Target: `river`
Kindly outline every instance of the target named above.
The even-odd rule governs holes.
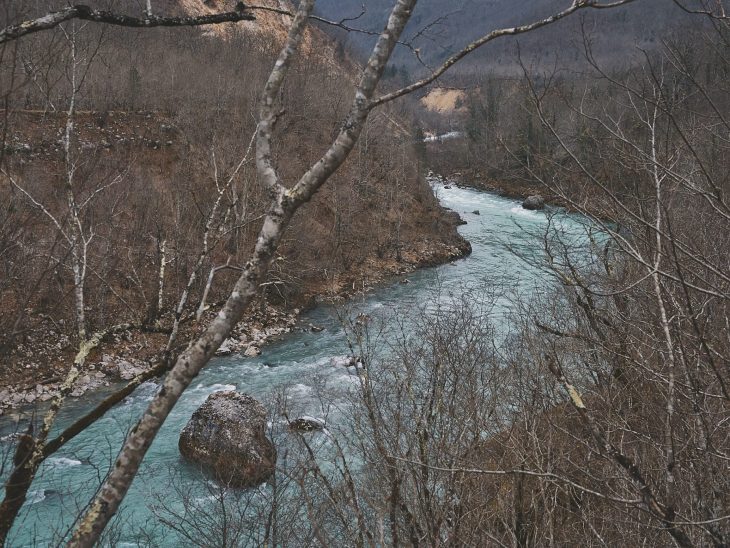
[[[175,481],[204,488],[205,480],[181,460],[177,445],[179,433],[195,409],[215,390],[236,388],[266,402],[285,388],[291,409],[296,413],[323,416],[323,403],[314,394],[313,383],[330,386],[342,391],[358,383],[354,373],[341,365],[340,359],[350,353],[338,315],[331,306],[320,306],[305,314],[302,321],[324,327],[322,332],[297,332],[264,348],[259,358],[228,356],[213,360],[186,392],[171,414],[148,453],[138,477],[125,500],[114,532],[122,545],[135,546],[147,543],[162,546],[175,546],[181,543],[174,535],[160,527],[144,542],[137,536],[144,527],[154,521],[149,504],[161,497],[175,503]],[[348,304],[347,314],[352,318],[361,313],[376,317],[411,310],[436,298],[435,287],[441,296],[462,293],[467,288],[503,285],[523,293],[547,283],[546,274],[530,267],[504,245],[531,255],[539,252],[542,245],[536,233],[548,224],[546,213],[523,210],[517,201],[474,190],[436,185],[434,189],[444,205],[460,213],[467,222],[459,231],[472,243],[473,252],[469,257],[452,264],[418,271],[408,276],[409,283],[394,282]],[[155,383],[146,383],[124,402],[46,461],[31,489],[28,500],[11,533],[8,545],[14,547],[55,545],[94,491],[128,430],[143,410],[157,388]],[[59,417],[57,428],[61,428],[102,395],[70,401]],[[7,454],[11,442],[7,435],[16,427],[5,417],[0,424],[1,450]],[[580,219],[573,216],[562,216],[562,227],[580,227]],[[327,421],[347,420],[335,413]]]

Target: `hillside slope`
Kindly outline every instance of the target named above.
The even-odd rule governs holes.
[[[3,64],[3,82],[15,82],[13,90],[4,90],[10,108],[2,120],[4,174],[0,176],[0,244],[2,255],[0,338],[0,377],[3,383],[59,377],[77,347],[72,249],[62,229],[69,217],[68,187],[82,207],[79,228],[88,239],[87,274],[84,287],[87,333],[124,322],[165,333],[181,295],[196,272],[184,316],[189,318],[200,302],[210,270],[218,266],[244,264],[252,248],[269,198],[257,180],[249,145],[256,128],[257,100],[283,38],[279,15],[260,19],[257,31],[181,29],[145,31],[87,26],[76,36],[77,70],[85,75],[76,102],[69,158],[65,155],[63,138],[69,101],[69,45],[62,32],[41,33],[20,42],[16,65]],[[261,296],[263,301],[293,309],[323,296],[334,298],[370,287],[385,276],[411,271],[418,266],[447,261],[468,251],[468,244],[456,234],[454,218],[442,210],[422,176],[422,163],[397,112],[384,110],[373,116],[354,155],[319,194],[295,216]],[[331,41],[314,28],[290,74],[280,99],[283,110],[274,139],[274,159],[286,185],[291,185],[325,151],[351,103],[352,72],[330,55]],[[229,268],[216,276],[207,303],[223,299],[237,273]],[[187,4],[169,3],[170,11],[187,9]],[[204,235],[213,211],[214,220],[206,242]],[[209,248],[200,266],[195,266],[206,244]]]
[[[516,45],[519,40],[523,55],[531,62],[563,65],[571,67],[581,66],[582,53],[581,25],[595,42],[596,54],[605,62],[615,65],[621,65],[637,57],[640,48],[652,48],[661,33],[668,28],[680,29],[685,15],[673,2],[662,0],[642,0],[627,6],[611,10],[587,10],[581,15],[518,38],[506,37],[481,49],[453,69],[451,74],[486,70],[510,75],[519,70],[516,55]],[[420,0],[405,34],[407,41],[413,40],[411,46],[419,48],[422,59],[427,63],[433,65],[443,60],[473,40],[495,29],[528,23],[569,7],[570,0]],[[383,26],[393,2],[388,0],[319,0],[316,7],[322,15],[334,19],[357,16],[365,5],[366,12],[351,25],[368,30],[380,30]],[[420,72],[424,70],[419,61],[407,48],[402,47],[391,62],[409,71]],[[338,37],[362,52],[372,43],[372,38],[366,35],[354,33],[345,36],[341,32]]]

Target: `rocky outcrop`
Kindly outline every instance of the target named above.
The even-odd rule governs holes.
[[[445,212],[444,213],[444,222],[453,226],[459,226],[467,224],[467,222],[461,218],[461,217],[457,212],[452,210],[448,208],[444,208]]]
[[[107,387],[120,380],[130,381],[156,365],[155,355],[146,351],[155,347],[148,339],[152,335],[143,331],[131,329],[114,335],[105,349],[109,351],[87,365],[87,370],[77,380],[69,396],[75,398],[81,398],[88,392]],[[237,323],[230,338],[226,339],[215,355],[222,356],[239,353],[247,357],[260,356],[262,347],[292,331],[296,326],[299,309],[284,311],[267,305],[265,310],[256,309],[246,320]],[[0,417],[6,410],[46,402],[57,394],[63,377],[55,375],[49,378],[48,374],[37,375],[38,380],[33,379],[30,372],[34,366],[27,362],[27,381],[3,384],[4,379],[0,379]],[[45,339],[37,339],[25,344],[26,360],[43,361],[52,363],[51,356],[63,347],[69,347],[71,343],[67,336],[52,332],[44,332],[51,334]]]
[[[244,352],[244,356],[247,357],[256,357],[260,355],[261,354],[261,350],[256,346],[252,344],[248,346]]]
[[[305,416],[289,421],[289,426],[290,430],[298,432],[305,432],[320,431],[324,429],[325,425],[325,421],[314,417]]]
[[[181,433],[179,440],[179,448],[182,455],[192,462],[199,464],[212,473],[217,480],[231,487],[238,488],[254,487],[262,483],[274,474],[276,462],[276,449],[265,433],[267,414],[263,405],[251,396],[233,391],[224,391],[211,394],[206,401],[193,415]]]
[[[123,380],[128,381],[144,373],[150,368],[150,364],[133,358],[127,359],[115,359],[111,356],[105,354],[102,359],[101,365],[104,370],[116,375]]]
[[[233,347],[236,342],[231,339],[226,339],[220,346],[216,352],[216,355],[221,356],[225,356],[229,355],[233,353]]]
[[[544,209],[545,205],[545,201],[543,197],[539,195],[531,195],[525,199],[522,205],[523,208],[529,210],[540,210]]]
[[[349,355],[347,356],[336,356],[331,358],[331,362],[334,366],[339,367],[362,367],[363,363],[363,358],[353,355]],[[362,322],[361,320],[357,320],[355,325],[364,325],[368,322]]]

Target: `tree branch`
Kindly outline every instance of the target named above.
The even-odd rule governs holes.
[[[74,5],[46,15],[14,25],[9,26],[0,31],[0,44],[37,32],[51,29],[68,20],[77,19],[116,26],[142,28],[163,27],[200,26],[230,22],[251,21],[256,19],[254,15],[242,9],[230,12],[206,15],[183,17],[162,17],[146,14],[144,18],[137,18],[102,10],[96,10],[84,5]]]
[[[674,512],[660,501],[656,495],[655,491],[635,461],[621,451],[605,437],[575,386],[568,381],[561,367],[553,358],[546,356],[548,367],[550,371],[568,395],[572,405],[578,413],[580,419],[590,432],[596,444],[604,454],[622,468],[641,494],[643,504],[648,511],[660,520],[677,545],[683,548],[689,548],[694,545],[688,535],[674,523]]]
[[[495,30],[473,42],[457,53],[452,56],[428,76],[414,83],[380,97],[370,103],[371,109],[413,92],[426,86],[435,81],[459,61],[484,45],[498,38],[505,36],[513,36],[529,32],[556,22],[582,9],[588,8],[597,9],[608,9],[632,3],[637,0],[619,0],[608,3],[598,3],[593,0],[575,0],[570,7],[549,17],[535,22],[520,26]]]
[[[95,545],[106,525],[118,509],[138,471],[142,460],[160,428],[183,392],[211,358],[229,334],[259,290],[259,285],[266,274],[286,228],[297,210],[312,197],[315,193],[342,164],[353,149],[363,129],[370,111],[368,106],[396,44],[412,13],[417,0],[399,0],[393,8],[387,25],[376,44],[356,90],[352,107],[337,138],[322,158],[306,172],[292,189],[278,188],[276,174],[266,157],[270,128],[263,127],[274,111],[272,98],[283,81],[292,55],[297,51],[314,5],[314,0],[301,0],[285,45],[274,67],[261,103],[261,120],[257,145],[265,149],[256,153],[260,179],[266,184],[274,182],[273,196],[252,256],[246,264],[225,305],[200,338],[183,353],[167,376],[159,393],[153,398],[143,416],[129,434],[109,475],[85,513],[80,519],[69,543],[70,547],[90,547]]]
[[[128,435],[113,467],[97,494],[81,517],[69,543],[71,547],[94,547],[108,522],[113,517],[136,475],[142,460],[160,428],[178,400],[193,379],[208,362],[239,320],[248,305],[258,292],[258,283],[265,275],[285,228],[296,208],[283,206],[281,198],[284,193],[279,193],[280,199],[274,200],[265,219],[251,259],[246,264],[225,305],[200,338],[181,355],[165,379],[162,388],[149,405],[143,416]],[[297,50],[315,0],[302,0],[284,48],[293,54]],[[273,72],[286,71],[290,57],[282,54],[276,64]]]

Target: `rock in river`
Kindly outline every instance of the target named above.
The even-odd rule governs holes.
[[[274,474],[276,462],[276,449],[265,433],[267,414],[263,405],[251,396],[233,391],[224,391],[211,394],[206,401],[193,415],[181,433],[179,440],[179,450],[186,458],[212,472],[218,481],[234,488],[244,488],[257,486]]]
[[[539,210],[544,209],[545,205],[544,198],[540,195],[532,195],[525,199],[522,205],[523,208],[529,210]]]
[[[243,356],[250,357],[255,357],[260,355],[261,351],[257,346],[253,345],[249,345],[245,351]]]
[[[307,432],[323,430],[325,426],[325,421],[314,417],[304,416],[290,421],[289,423],[289,427],[292,431]]]

